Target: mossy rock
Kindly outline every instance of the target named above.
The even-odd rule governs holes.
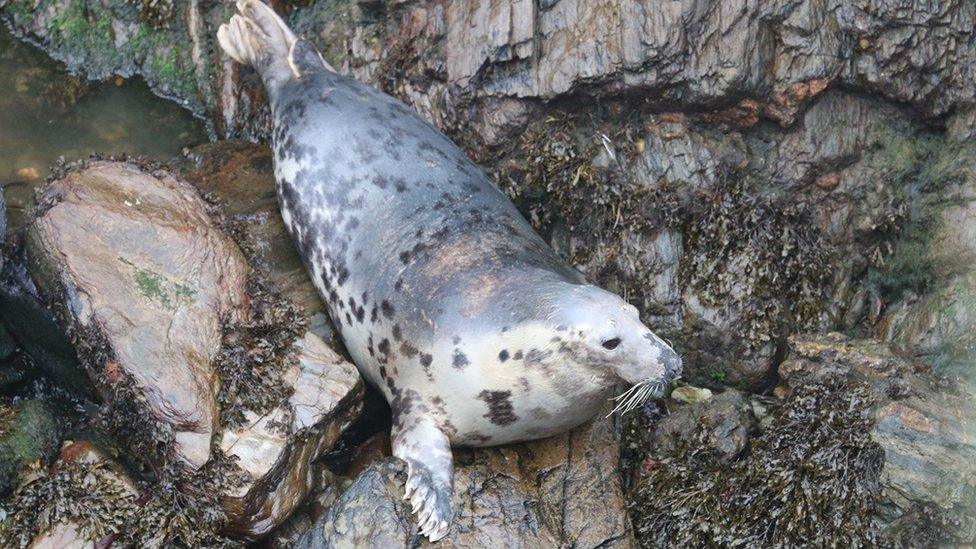
[[[48,406],[38,401],[23,400],[12,403],[0,401],[0,494],[9,493],[15,486],[18,473],[24,465],[36,460],[48,461],[57,450],[61,440],[61,427],[57,419]]]

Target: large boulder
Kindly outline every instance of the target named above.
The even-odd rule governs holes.
[[[449,547],[503,546],[508,547],[634,547],[631,528],[624,506],[618,470],[618,449],[608,420],[601,418],[562,435],[535,442],[480,450],[455,450],[454,522],[447,537],[438,542],[438,546]],[[298,540],[296,547],[405,547],[428,543],[418,533],[408,502],[403,501],[403,485],[406,479],[406,466],[394,457],[369,465],[322,518]]]
[[[357,418],[362,407],[363,384],[355,367],[334,352],[316,335],[308,332],[298,344],[298,360],[285,371],[284,382],[291,391],[291,396],[276,408],[264,414],[245,412],[246,422],[242,427],[225,430],[219,443],[222,453],[234,459],[243,481],[230,488],[222,497],[228,520],[225,531],[237,538],[254,539],[262,537],[281,524],[306,497],[314,483],[314,461],[331,448],[348,425]]]
[[[165,172],[144,169],[134,163],[98,161],[70,168],[44,191],[27,232],[28,258],[32,277],[70,335],[88,373],[104,399],[119,404],[117,419],[138,434],[142,430],[153,432],[153,425],[133,424],[147,421],[172,434],[172,450],[189,469],[197,469],[209,459],[211,440],[217,421],[216,396],[219,381],[212,364],[222,345],[222,322],[238,319],[243,315],[247,263],[236,245],[211,222],[206,205],[190,186]],[[136,411],[126,418],[123,407],[147,411],[146,416]]]

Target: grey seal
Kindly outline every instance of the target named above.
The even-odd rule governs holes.
[[[217,31],[220,44],[230,57],[257,70],[269,95],[273,121],[274,168],[281,214],[348,350],[363,376],[387,398],[393,414],[392,452],[409,466],[405,492],[418,516],[420,532],[435,541],[447,534],[452,518],[452,446],[488,446],[547,437],[575,427],[596,415],[621,380],[632,385],[620,405],[628,409],[659,391],[681,372],[681,360],[671,347],[640,322],[637,309],[615,295],[587,283],[582,275],[562,262],[507,198],[453,142],[400,101],[333,70],[310,43],[295,36],[271,8],[257,0],[240,0],[237,14]]]

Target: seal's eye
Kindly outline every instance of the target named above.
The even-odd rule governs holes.
[[[603,347],[608,350],[612,350],[618,347],[621,342],[620,338],[615,337],[607,340],[602,343]]]

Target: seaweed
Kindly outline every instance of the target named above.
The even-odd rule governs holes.
[[[765,547],[814,546],[866,547],[883,542],[876,514],[883,450],[871,440],[870,391],[866,384],[847,384],[838,376],[796,389],[784,403],[772,410],[771,425],[753,441],[750,453],[730,464],[707,446],[707,429],[701,428],[688,439],[681,442],[675,454],[659,461],[646,479],[628,498],[639,544],[643,547],[761,546]]]
[[[0,523],[0,545],[7,547],[28,547],[36,535],[61,522],[73,521],[78,524],[86,537],[97,540],[131,527],[138,508],[135,495],[128,491],[113,473],[108,462],[80,463],[62,467],[49,473],[38,472],[34,478],[19,488],[7,503],[8,518]]]
[[[242,543],[223,536],[220,532],[226,520],[218,495],[238,481],[233,463],[218,452],[215,458],[194,474],[188,476],[176,465],[169,465],[155,484],[142,487],[145,495],[135,493],[123,483],[113,463],[109,461],[63,463],[49,472],[35,471],[33,478],[20,487],[8,503],[8,519],[0,523],[0,546],[27,547],[38,534],[58,523],[72,521],[80,527],[82,535],[91,540],[100,540],[111,535],[123,545],[143,547],[238,547]]]
[[[741,310],[741,321],[737,323],[737,334],[749,344],[747,350],[756,351],[779,336],[783,322],[794,330],[816,329],[824,313],[824,286],[828,283],[831,248],[813,221],[813,216],[806,204],[751,191],[748,178],[736,178],[730,173],[725,176],[726,183],[714,191],[701,194],[699,202],[703,207],[691,215],[685,225],[687,251],[681,259],[681,275],[698,292],[704,304]]]
[[[297,360],[296,342],[307,330],[308,321],[301,308],[286,298],[267,281],[258,262],[254,242],[245,219],[224,216],[213,196],[205,196],[210,206],[210,214],[220,228],[236,242],[249,264],[247,291],[249,297],[247,313],[244,320],[226,319],[224,323],[222,347],[213,364],[222,380],[217,400],[221,407],[220,424],[225,428],[238,426],[243,423],[247,410],[261,415],[286,402],[293,389],[285,385],[283,375]]]

